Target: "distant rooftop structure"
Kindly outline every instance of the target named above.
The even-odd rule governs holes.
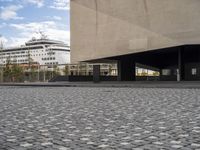
[[[27,46],[35,45],[42,44],[64,44],[64,42],[55,40],[45,39],[41,39],[43,38],[39,39],[33,38],[24,44]],[[65,45],[67,45],[66,43]]]

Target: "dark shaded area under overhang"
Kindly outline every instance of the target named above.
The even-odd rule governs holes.
[[[118,64],[118,81],[132,81],[136,80],[136,76],[135,69],[137,64],[140,64],[145,66],[149,66],[149,68],[155,68],[160,71],[160,80],[167,81],[180,81],[185,80],[187,81],[200,80],[200,45],[184,45],[180,46],[172,47],[160,49],[137,53],[118,56],[104,58],[95,60],[90,60],[85,62],[100,63],[117,62]]]

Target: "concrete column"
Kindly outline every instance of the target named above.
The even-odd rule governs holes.
[[[159,75],[160,73],[159,77],[159,81],[161,81],[162,73],[162,69],[159,69]]]
[[[122,81],[121,76],[122,72],[121,74],[121,61],[118,61],[117,64],[117,74],[118,72],[117,79],[118,81]]]
[[[100,65],[93,65],[93,81],[96,82],[100,82]]]
[[[184,67],[183,52],[183,47],[180,47],[178,51],[178,66],[177,77],[177,81],[181,81],[184,80]]]
[[[136,77],[135,73],[136,75],[135,68],[136,70],[135,62],[130,59],[122,59],[118,61],[118,81],[135,81],[136,78],[135,75]]]

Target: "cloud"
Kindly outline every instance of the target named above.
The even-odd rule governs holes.
[[[69,4],[69,0],[54,0],[53,5],[52,5],[49,7],[55,9],[60,10],[69,10],[70,9]]]
[[[44,0],[27,0],[24,2],[30,3],[36,5],[37,5],[38,8],[42,7],[43,5],[44,7]]]
[[[1,45],[1,41],[3,44],[7,44],[8,40],[7,38],[1,35],[0,36],[0,47]]]
[[[13,2],[13,0],[0,0],[0,2]]]
[[[46,16],[45,18],[49,20],[54,20],[59,21],[63,19],[62,17],[58,16]]]
[[[41,22],[34,22],[28,23],[14,24],[10,24],[11,27],[13,27],[18,30],[27,31],[37,31],[41,29],[44,30],[42,29],[50,28],[54,28],[56,27],[56,23],[53,21],[45,21]]]
[[[23,19],[23,17],[19,17],[17,13],[17,11],[23,8],[23,6],[21,5],[12,5],[5,7],[1,7],[2,10],[0,14],[0,19],[6,20],[15,19]]]
[[[58,16],[53,16],[53,19],[56,20],[62,20],[62,18]]]
[[[0,23],[0,28],[6,27],[8,25],[6,23],[2,23],[1,25]]]
[[[41,36],[36,32],[40,31],[43,31],[47,36],[50,39],[58,40],[62,41],[66,43],[69,43],[70,39],[70,31],[67,31],[65,25],[64,27],[60,24],[56,23],[53,21],[46,21],[42,22],[33,22],[25,24],[24,23],[20,24],[11,24],[10,27],[13,28],[18,31],[19,34],[17,36],[9,38],[10,42],[9,46],[18,46],[23,44],[29,40],[33,37],[39,38]]]

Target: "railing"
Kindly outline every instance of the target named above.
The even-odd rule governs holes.
[[[57,82],[62,81],[77,82],[77,81],[80,82],[93,81],[93,76],[57,76],[48,81],[51,82]],[[117,76],[100,76],[100,81],[117,81]]]

